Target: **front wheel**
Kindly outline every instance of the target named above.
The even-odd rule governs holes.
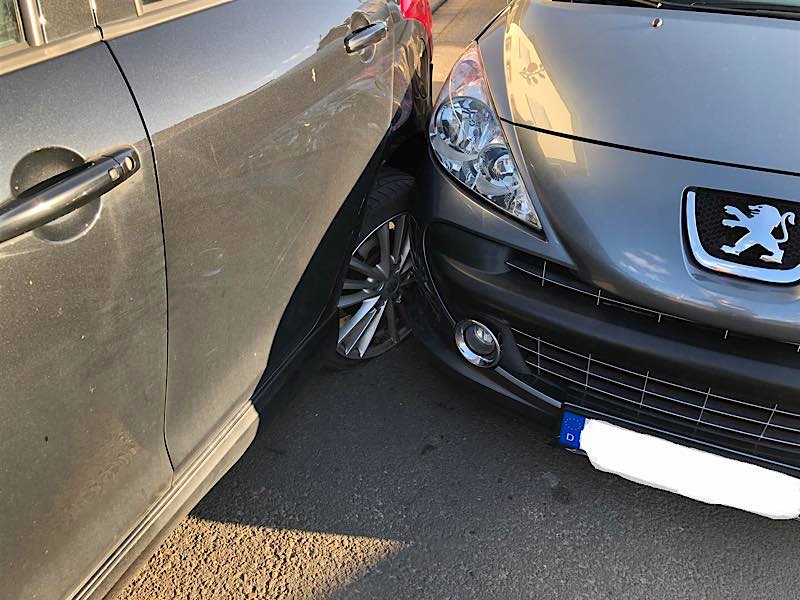
[[[393,169],[382,169],[367,200],[364,221],[355,249],[351,255],[338,302],[338,331],[336,355],[329,365],[338,368],[350,368],[389,351],[405,339],[410,333],[403,305],[404,293],[413,280],[412,262],[410,250],[410,218],[406,212],[414,187],[414,178]]]

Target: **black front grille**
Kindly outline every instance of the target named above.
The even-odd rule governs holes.
[[[785,409],[775,403],[759,403],[716,393],[711,384],[701,385],[694,380],[691,384],[667,379],[646,369],[636,370],[625,368],[597,354],[558,345],[535,334],[514,330],[516,341],[530,372],[521,376],[526,383],[562,402],[596,414],[644,426],[743,455],[756,457],[767,462],[800,468],[800,414]]]
[[[763,338],[758,338],[727,329],[722,329],[700,323],[672,314],[636,304],[585,282],[580,279],[570,270],[558,265],[530,255],[523,255],[506,260],[507,266],[536,280],[541,287],[554,288],[572,298],[582,298],[587,308],[619,312],[624,312],[626,326],[643,328],[655,333],[661,332],[669,337],[693,344],[706,344],[711,341],[723,342],[729,351],[749,354],[756,352],[765,356],[781,356],[788,359],[793,353],[800,363],[800,344],[793,341],[780,341]]]
[[[800,398],[791,388],[771,386],[766,395],[755,379],[735,380],[727,376],[721,379],[703,369],[671,363],[632,351],[616,343],[605,343],[590,336],[566,334],[556,326],[518,323],[512,331],[529,372],[517,374],[526,384],[581,412],[659,432],[766,464],[796,474],[800,472]],[[747,335],[710,326],[634,303],[585,282],[571,270],[529,255],[517,255],[505,263],[520,275],[537,282],[548,302],[561,304],[588,316],[599,310],[598,319],[624,328],[719,355],[762,360],[765,377],[768,364],[793,369],[800,367],[800,345]]]

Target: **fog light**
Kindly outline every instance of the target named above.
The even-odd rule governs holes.
[[[473,365],[486,368],[495,366],[498,362],[500,357],[500,346],[496,336],[488,327],[481,323],[473,320],[463,320],[456,325],[454,334],[457,347],[463,358]]]

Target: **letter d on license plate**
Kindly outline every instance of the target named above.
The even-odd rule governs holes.
[[[560,441],[563,446],[573,449],[579,449],[581,433],[585,425],[586,417],[569,412],[565,412],[563,416],[560,437]]]

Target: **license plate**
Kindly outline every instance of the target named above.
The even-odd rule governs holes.
[[[566,411],[563,415],[560,439],[563,446],[584,451],[595,469],[615,474],[635,482],[672,492],[704,502],[737,508],[775,519],[797,518],[800,514],[800,479],[762,467],[724,457],[630,430],[599,420],[587,418]]]

